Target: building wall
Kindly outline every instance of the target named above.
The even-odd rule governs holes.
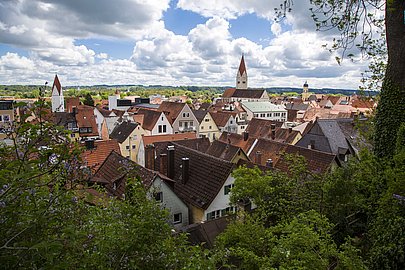
[[[148,196],[153,199],[156,198],[152,195],[158,192],[162,192],[162,199],[161,206],[168,210],[170,214],[170,223],[176,228],[180,228],[189,225],[189,214],[187,205],[180,199],[178,197],[168,185],[162,180],[157,176],[153,182],[151,187],[148,192]],[[174,223],[174,214],[181,214],[181,222]]]
[[[151,132],[151,135],[160,135],[169,134],[173,134],[173,128],[166,116],[162,111],[158,121],[156,123]],[[164,124],[166,127],[166,132],[163,132],[163,128]],[[159,132],[159,126],[162,126],[162,132]]]
[[[208,112],[204,118],[199,126],[199,137],[207,137],[210,141],[211,142],[219,138],[220,134],[220,131],[214,121],[209,112]]]
[[[63,112],[65,111],[64,104],[64,99],[62,90],[61,89],[61,94],[60,96],[58,92],[56,86],[55,86],[52,91],[52,96],[51,100],[52,108],[52,112]]]
[[[136,127],[127,138],[125,141],[119,144],[122,156],[129,158],[133,161],[138,161],[136,160],[137,154],[137,147],[139,147],[139,143],[137,146],[136,141],[134,138],[136,134],[135,135]]]
[[[215,211],[219,211],[224,210],[227,208],[231,206],[230,203],[230,194],[229,192],[226,196],[225,193],[225,187],[234,183],[235,179],[230,175],[219,192],[218,193],[215,198],[210,205],[204,212],[203,219],[203,221],[207,220],[207,214],[212,212]],[[222,216],[222,213],[219,215]]]
[[[190,220],[190,224],[199,223],[200,223],[205,220],[204,217],[204,210],[195,206],[191,205],[188,205],[188,206],[190,210],[190,214],[189,216]]]
[[[186,103],[183,108],[173,123],[173,131],[174,133],[178,133],[194,131],[197,133],[197,137],[198,137],[199,127],[199,123],[193,113],[189,106]],[[185,128],[185,122],[187,122],[187,128]]]

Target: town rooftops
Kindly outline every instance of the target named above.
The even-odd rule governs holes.
[[[254,99],[258,99],[262,98],[266,91],[265,89],[239,89],[229,88],[231,89],[227,89],[222,96],[224,98],[237,98],[244,99],[242,98]]]
[[[208,112],[209,111],[201,110],[192,110],[198,122],[201,124],[201,123],[204,119],[204,118]]]
[[[234,116],[233,115],[232,113],[220,112],[210,112],[211,116],[218,127],[225,127],[228,122],[230,117]]]
[[[146,136],[142,136],[142,139],[145,146],[159,142],[172,141],[184,140],[191,139],[196,139],[196,133],[192,132],[187,132],[189,133],[168,134],[162,135]]]
[[[122,123],[115,127],[115,128],[111,134],[110,133],[110,137],[113,139],[116,139],[119,143],[123,143],[138,125],[137,123],[127,121],[123,121]]]
[[[143,116],[142,120],[141,125],[143,129],[151,131],[154,127],[162,114],[163,113],[158,111],[146,109],[139,109],[137,113],[139,115],[143,115]],[[140,118],[137,118],[137,120],[141,120]]]
[[[246,153],[250,149],[256,139],[250,136],[246,137],[245,139],[243,135],[234,133],[222,132],[222,133],[218,140],[224,143],[227,143],[236,146],[240,148]]]
[[[158,109],[158,111],[163,112],[167,115],[170,123],[173,123],[178,116],[179,114],[186,104],[187,103],[173,102],[163,101],[160,105]]]
[[[84,133],[84,135],[89,136],[98,136],[98,129],[97,124],[95,120],[94,109],[94,107],[83,105],[79,105],[77,108],[75,116],[77,124],[78,125],[80,131],[80,128],[91,128],[91,132]]]
[[[242,153],[242,149],[236,146],[234,146],[228,143],[222,142],[218,140],[216,140],[212,142],[211,146],[207,149],[206,154],[231,162],[239,155],[244,155],[246,154]]]

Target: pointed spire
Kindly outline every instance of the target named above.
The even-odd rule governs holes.
[[[54,83],[53,82],[52,91],[56,85],[56,89],[58,90],[59,96],[61,93],[61,88],[62,90],[61,84],[58,78],[57,74],[55,74]]]
[[[246,68],[244,58],[244,54],[242,54],[241,63],[240,61],[239,72],[241,76],[242,74],[243,76],[244,72],[246,72]]]
[[[306,80],[303,86],[304,87],[308,87],[308,84]]]

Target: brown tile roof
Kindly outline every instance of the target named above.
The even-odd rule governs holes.
[[[154,110],[143,109],[139,109],[137,113],[139,115],[143,115],[142,123],[141,124],[143,129],[150,131],[153,129],[162,113]]]
[[[122,123],[115,127],[113,131],[110,135],[110,138],[117,140],[119,143],[123,143],[138,125],[137,123],[127,121],[123,121]]]
[[[309,170],[316,173],[324,173],[328,171],[332,163],[337,160],[336,155],[331,154],[293,145],[286,144],[264,139],[258,139],[256,143],[249,156],[251,160],[255,163],[265,166],[268,159],[272,159],[274,168],[278,169],[285,172],[288,172],[288,167],[289,163],[286,159],[284,154],[296,154],[304,157],[306,161]],[[261,154],[260,162],[256,159],[258,150]]]
[[[118,142],[115,140],[107,140],[105,141],[94,141],[94,148],[92,149],[86,149],[82,154],[82,161],[89,167],[93,170],[96,171],[104,161],[109,154],[113,151],[120,154],[120,148]],[[85,144],[84,143],[81,145],[85,147]]]
[[[333,105],[335,105],[340,101],[341,97],[337,96],[328,96],[327,99],[331,101]]]
[[[92,132],[83,134],[85,136],[95,136],[99,135],[98,133],[98,129],[96,121],[95,122],[94,108],[90,106],[83,105],[79,105],[77,108],[77,112],[75,116],[78,128],[92,128]]]
[[[258,137],[271,137],[271,125],[274,124],[276,128],[280,128],[283,124],[283,122],[267,120],[264,119],[252,118],[245,130],[247,132],[249,132],[249,136]]]
[[[201,123],[208,112],[204,110],[192,110],[198,122],[201,124]]]
[[[208,138],[194,138],[196,139],[180,140],[175,142],[178,144],[180,144],[186,147],[202,152],[206,152],[208,148],[209,148],[211,144]]]
[[[160,105],[158,109],[158,111],[163,112],[166,114],[171,124],[172,123],[173,123],[178,116],[179,114],[186,104],[187,103],[173,102],[163,101]]]
[[[249,136],[249,137],[245,142],[243,135],[238,134],[234,133],[222,132],[222,133],[218,140],[224,143],[228,143],[235,146],[241,148],[246,154],[250,148],[253,144],[255,140],[255,138]]]
[[[367,100],[363,100],[357,99],[359,100],[354,100],[351,105],[352,107],[357,108],[363,108],[370,109],[374,108],[375,103],[374,102],[374,101]]]
[[[147,136],[143,136],[142,139],[145,146],[151,144],[153,144],[157,142],[172,141],[184,140],[191,139],[196,139],[196,133],[192,132],[188,132],[190,133],[183,133],[173,134],[161,135]]]
[[[225,90],[222,96],[224,98],[231,98],[233,95],[236,89],[234,88],[229,88]]]
[[[173,143],[175,147],[175,175],[174,179],[176,182],[174,188],[175,193],[186,202],[203,209],[207,209],[214,199],[231,173],[234,167],[235,166],[231,163],[183,146],[179,144]],[[189,180],[185,183],[182,182],[182,169],[181,171],[182,159],[185,157],[189,158]]]
[[[223,112],[210,112],[211,116],[218,127],[224,127],[228,121],[232,114]]]
[[[99,168],[90,182],[98,183],[102,184],[106,189],[109,194],[119,197],[123,197],[125,191],[126,183],[126,179],[128,176],[133,177],[140,179],[142,183],[145,187],[149,187],[157,175],[163,179],[168,179],[157,172],[147,169],[143,167],[113,151],[112,151],[105,160],[103,164]],[[114,182],[115,184],[115,190],[114,187]]]
[[[232,97],[237,98],[250,98],[257,99],[261,98],[266,90],[264,89],[236,89],[233,94]]]
[[[231,162],[240,151],[242,151],[239,147],[223,142],[217,140],[212,142],[211,146],[207,149],[206,154]]]

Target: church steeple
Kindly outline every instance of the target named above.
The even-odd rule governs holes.
[[[52,112],[64,112],[65,110],[64,105],[64,101],[63,92],[61,84],[57,75],[55,75],[54,82],[52,88]]]
[[[303,86],[302,99],[304,101],[308,100],[309,96],[308,88],[308,84],[307,81],[306,81]]]
[[[237,72],[236,81],[236,89],[246,89],[248,88],[247,85],[248,80],[247,75],[247,71],[244,59],[244,55],[242,53],[242,56],[239,67]]]

